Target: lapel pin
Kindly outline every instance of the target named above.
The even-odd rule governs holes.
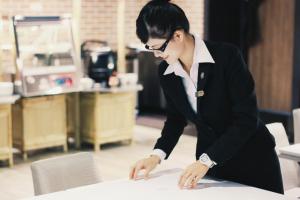
[[[201,72],[200,77],[202,79],[204,79],[204,74],[205,76],[204,72]]]
[[[203,94],[205,94],[203,90],[200,90],[196,92],[195,95],[197,97],[201,97],[205,95]]]

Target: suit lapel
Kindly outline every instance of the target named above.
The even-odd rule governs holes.
[[[184,87],[181,77],[177,76],[173,73],[174,74],[169,75],[167,79],[165,80],[168,82],[169,90],[172,94],[173,97],[176,98],[176,103],[177,101],[181,108],[182,107],[188,117],[191,121],[195,122],[197,116],[190,104],[188,99],[187,94]]]
[[[201,103],[203,98],[205,98],[205,96],[207,93],[206,86],[212,74],[213,63],[199,63],[198,76],[197,89],[199,96],[198,94],[197,101],[197,114],[201,119],[201,110],[200,112],[201,107]]]
[[[183,109],[186,114],[192,122],[201,121],[202,121],[201,112],[200,110],[201,106],[201,100],[206,97],[205,96],[207,92],[206,90],[206,86],[211,76],[213,65],[213,63],[199,63],[198,75],[197,90],[198,91],[202,91],[204,92],[203,96],[197,97],[197,113],[195,113],[189,102],[181,77],[177,76],[173,73],[169,75],[167,75],[165,79],[167,83],[168,91],[170,91],[172,95],[172,97],[176,98],[176,101]]]

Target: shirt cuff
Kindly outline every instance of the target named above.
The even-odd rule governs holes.
[[[163,150],[159,149],[154,149],[150,155],[155,155],[159,157],[160,158],[160,162],[161,162],[166,158],[166,154]]]

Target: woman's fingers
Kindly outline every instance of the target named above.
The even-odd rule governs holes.
[[[130,170],[129,176],[131,180],[132,179],[137,180],[139,172],[142,170],[145,170],[145,172],[143,172],[143,177],[140,178],[143,178],[148,179],[149,177],[149,173],[156,167],[159,162],[159,160],[155,157],[148,157],[150,158],[143,159],[137,162]]]
[[[152,170],[154,168],[151,167],[147,167],[145,170],[144,177],[145,179],[149,179],[149,174]]]
[[[185,171],[181,176],[178,184],[181,189],[184,187],[186,182],[192,174],[193,173],[188,172],[190,171]]]
[[[193,175],[192,173],[190,177],[189,175],[189,178],[187,180],[185,185],[187,186],[185,187],[191,188],[197,176],[197,174],[193,173]]]
[[[197,184],[199,180],[205,176],[209,169],[208,167],[197,161],[196,162],[188,166],[182,175],[181,175],[179,183],[180,188],[182,188],[185,186],[190,187],[188,188],[196,187]]]
[[[139,172],[142,168],[143,170],[143,165],[141,164],[137,164],[137,166],[135,168],[133,179],[135,179],[136,180]]]
[[[135,166],[131,167],[129,175],[130,180],[131,179],[133,179],[135,170]]]
[[[204,177],[199,175],[195,177],[192,183],[192,188],[195,188],[196,187],[198,182],[200,182],[198,181]]]

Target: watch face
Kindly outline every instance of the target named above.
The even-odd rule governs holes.
[[[210,168],[211,168],[215,165],[217,165],[212,161],[211,161],[207,154],[202,154],[199,159],[200,162]]]
[[[201,159],[203,162],[207,162],[208,160],[209,159],[205,156],[202,156]]]

